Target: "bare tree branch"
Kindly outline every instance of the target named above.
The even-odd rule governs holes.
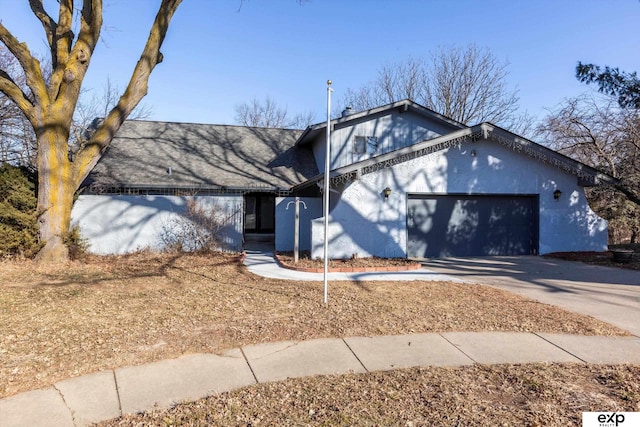
[[[35,138],[33,127],[27,118],[23,110],[32,114],[34,109],[28,87],[26,86],[24,74],[17,60],[5,46],[0,45],[0,74],[12,83],[13,88],[6,88],[0,76],[0,161],[27,166],[33,166],[35,158]],[[21,100],[27,104],[20,107],[16,101],[6,93],[14,90]]]
[[[48,105],[47,90],[40,64],[38,60],[32,56],[25,43],[20,43],[4,26],[0,21],[0,40],[9,50],[15,57],[24,71],[26,78],[26,83],[32,92],[35,98],[35,103],[42,105]],[[5,77],[5,87],[9,89],[11,88],[10,82]],[[10,95],[14,100],[15,93]],[[21,108],[27,104],[21,103]]]
[[[517,90],[510,89],[506,82],[508,63],[502,63],[487,49],[482,49],[474,45],[470,45],[464,48],[452,47],[442,47],[426,59],[410,57],[403,61],[382,66],[376,79],[356,90],[348,89],[342,100],[339,110],[349,105],[357,110],[364,110],[403,99],[410,99],[464,124],[473,124],[478,122],[489,121],[522,133],[530,129],[532,121],[530,117],[519,115]]]
[[[619,107],[617,99],[613,97],[599,97],[584,95],[567,100],[557,110],[550,113],[544,120],[538,129],[542,137],[546,138],[546,144],[565,154],[618,178],[617,183],[611,187],[602,187],[590,189],[588,193],[591,205],[598,214],[610,221],[610,225],[617,235],[640,236],[640,145],[637,140],[640,133],[640,112]]]
[[[249,103],[245,103],[239,104],[234,107],[236,113],[235,118],[236,122],[244,126],[272,128],[304,128],[313,123],[315,115],[311,112],[298,114],[292,117],[288,112],[286,108],[279,107],[276,101],[267,96],[263,101],[255,98]]]
[[[80,31],[75,44],[71,48],[66,42],[67,38],[63,36],[58,42],[58,64],[50,85],[50,92],[57,107],[70,125],[73,114],[90,61],[92,55],[99,38],[102,25],[102,0],[84,0],[80,18]],[[72,8],[64,7],[61,1],[61,13],[59,31],[64,21],[64,27],[71,25],[73,9],[71,4],[67,4]]]
[[[45,31],[47,38],[48,44],[51,50],[52,60],[55,55],[55,36],[56,32],[57,24],[53,18],[45,11],[42,0],[29,0],[30,7],[35,16],[39,19]],[[54,69],[57,61],[53,60]]]
[[[120,98],[118,104],[112,109],[93,135],[88,143],[80,149],[75,164],[75,181],[77,186],[84,180],[99,158],[99,156],[108,145],[124,121],[148,91],[148,79],[155,66],[163,60],[160,50],[173,15],[182,0],[163,0],[155,19],[145,46],[127,87],[124,93]],[[85,0],[86,4],[90,0]]]
[[[8,73],[0,69],[0,92],[2,92],[12,100],[24,113],[30,120],[33,119],[33,104],[26,93],[17,85]]]

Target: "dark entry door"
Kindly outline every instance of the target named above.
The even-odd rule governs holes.
[[[409,195],[407,218],[407,256],[413,258],[460,256],[510,255],[523,255],[536,254],[538,245],[537,229],[538,225],[538,200],[536,196],[505,195],[496,196],[490,195]]]
[[[245,218],[244,222],[245,233],[266,234],[274,233],[275,225],[275,197],[267,194],[247,194],[245,197]]]

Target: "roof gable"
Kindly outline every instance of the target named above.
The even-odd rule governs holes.
[[[332,128],[345,127],[365,120],[370,117],[375,117],[396,110],[400,112],[412,112],[445,128],[452,129],[452,130],[465,128],[465,125],[427,108],[410,100],[406,99],[375,108],[354,113],[330,120],[330,124]],[[295,145],[307,145],[320,135],[326,132],[327,123],[323,122],[307,127],[297,140]]]

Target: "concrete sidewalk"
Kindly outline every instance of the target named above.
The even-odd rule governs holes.
[[[230,350],[221,355],[195,354],[144,365],[124,367],[61,381],[48,388],[23,393],[0,400],[0,423],[3,427],[26,426],[55,426],[62,427],[83,426],[128,414],[161,408],[256,384],[306,376],[357,373],[421,366],[458,366],[480,364],[547,362],[617,364],[629,363],[640,364],[640,338],[498,332],[452,332],[393,336],[359,337],[321,339],[297,342],[280,342],[248,346]]]

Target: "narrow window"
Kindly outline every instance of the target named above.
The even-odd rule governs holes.
[[[353,153],[356,154],[364,154],[366,151],[366,137],[364,136],[355,136],[354,140],[353,149]]]

